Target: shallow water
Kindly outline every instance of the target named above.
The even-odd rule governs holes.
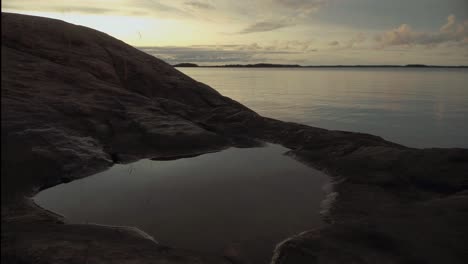
[[[108,170],[90,177],[64,184],[42,191],[34,199],[40,206],[64,215],[70,223],[95,223],[113,225],[135,226],[143,230],[160,242],[171,246],[219,254],[237,255],[241,259],[246,259],[255,263],[269,263],[274,245],[287,237],[303,231],[319,227],[323,224],[320,214],[321,204],[325,197],[324,187],[330,182],[326,175],[282,154],[289,150],[277,145],[269,144],[265,147],[244,149],[232,148],[220,152],[207,154],[196,157],[169,161],[155,161],[146,159],[125,165],[117,164]]]
[[[177,68],[181,71],[195,79],[211,86],[224,95],[236,100],[263,115],[286,121],[291,121],[328,129],[354,131],[375,134],[391,141],[413,147],[468,147],[468,69],[402,68],[368,68],[364,69],[340,68],[327,69],[267,68]]]

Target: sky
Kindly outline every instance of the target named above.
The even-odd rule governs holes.
[[[54,18],[100,30],[161,59],[171,63],[191,62],[201,65],[268,63],[315,65],[397,64],[468,65],[468,0],[258,0],[254,1],[244,0],[89,0],[75,1],[53,0],[2,0],[2,12],[13,12]]]

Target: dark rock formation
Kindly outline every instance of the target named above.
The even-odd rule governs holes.
[[[103,33],[51,19],[2,13],[2,248],[2,261],[16,263],[230,263],[226,258],[208,256],[164,246],[130,228],[64,224],[60,217],[35,206],[29,198],[39,190],[104,170],[115,162],[126,162],[145,157],[160,159],[216,151],[231,146],[249,147],[267,141],[281,144],[291,149],[290,155],[306,163],[326,171],[335,178],[335,202],[326,215],[329,225],[320,230],[309,231],[283,242],[275,252],[273,263],[465,263],[468,259],[466,248],[468,237],[468,149],[411,149],[368,134],[333,131],[265,118],[236,102],[221,95],[213,89],[188,77],[161,61]]]
[[[160,250],[161,246],[124,228],[57,224],[58,218],[32,205],[27,198],[41,189],[95,173],[108,167],[115,161],[122,162],[145,157],[184,155],[219,150],[235,144],[235,140],[211,130],[204,124],[204,120],[216,113],[253,112],[236,102],[221,95],[213,89],[186,76],[165,63],[105,34],[83,27],[73,25],[56,20],[12,14],[2,14],[2,232],[2,259],[28,262],[38,258],[45,262],[87,263],[81,257],[87,254],[89,263],[100,260],[117,261],[168,261],[172,263],[194,263],[196,259],[208,263],[223,263],[223,258],[204,258],[178,250]]]

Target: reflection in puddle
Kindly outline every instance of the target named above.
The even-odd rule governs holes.
[[[323,188],[329,181],[329,177],[282,154],[289,149],[276,145],[269,144],[261,148],[232,148],[216,153],[169,161],[155,161],[147,159],[124,165],[118,164],[108,170],[90,177],[53,187],[38,194],[34,199],[40,206],[64,215],[70,223],[96,223],[100,224],[134,226],[143,230],[161,243],[175,247],[226,255],[236,256],[241,259],[247,259],[254,263],[268,263],[275,245],[282,240],[301,231],[316,228],[323,224],[320,215],[320,203],[326,197]]]

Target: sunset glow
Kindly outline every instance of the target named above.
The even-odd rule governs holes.
[[[252,2],[220,0],[174,1],[153,0],[137,1],[81,1],[76,3],[61,1],[6,0],[1,3],[3,11],[50,17],[100,30],[172,63],[183,62],[193,62],[207,65],[225,63],[294,63],[311,65],[348,64],[405,64],[418,63],[444,65],[468,65],[468,3],[463,0],[438,1],[434,0],[395,1],[343,0],[264,0]]]

